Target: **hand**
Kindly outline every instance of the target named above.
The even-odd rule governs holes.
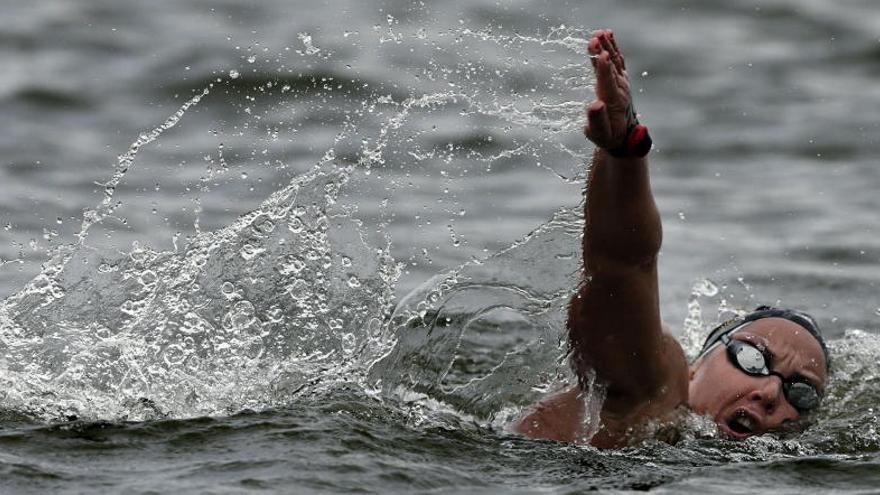
[[[611,30],[598,30],[593,33],[588,45],[588,50],[596,77],[595,91],[597,98],[587,106],[587,116],[588,124],[584,131],[586,137],[598,147],[608,150],[620,146],[624,141],[630,128],[636,123],[636,117],[632,107],[629,82],[624,60],[617,46]]]

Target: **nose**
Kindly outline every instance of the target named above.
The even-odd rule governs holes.
[[[767,414],[773,414],[777,409],[783,399],[782,382],[781,378],[775,375],[759,378],[753,391],[750,396],[750,400],[761,405]]]

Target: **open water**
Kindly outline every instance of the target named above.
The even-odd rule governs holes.
[[[666,493],[880,493],[880,336],[879,138],[880,17],[874,0],[660,1],[504,1],[386,2],[5,0],[0,29],[0,294],[0,492],[9,493],[556,493],[652,491]],[[581,190],[591,149],[581,135],[583,105],[592,95],[584,51],[589,30],[613,27],[627,56],[639,110],[654,135],[653,184],[666,231],[661,260],[662,311],[691,353],[707,327],[734,311],[770,302],[813,312],[830,337],[834,361],[829,396],[815,422],[803,432],[727,443],[696,417],[676,445],[655,441],[613,452],[526,439],[503,430],[522,408],[571,378],[564,357],[564,306],[578,279]]]

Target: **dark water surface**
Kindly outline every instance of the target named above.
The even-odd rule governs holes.
[[[676,493],[877,493],[880,486],[879,366],[880,269],[877,75],[880,71],[880,18],[873,0],[736,2],[363,2],[52,1],[4,3],[0,31],[0,237],[0,491],[12,493],[241,493],[556,493],[652,491]],[[661,265],[661,310],[691,353],[704,329],[731,311],[771,302],[813,312],[832,340],[834,367],[828,400],[806,432],[725,443],[695,417],[675,446],[658,441],[610,452],[526,439],[506,433],[503,426],[525,406],[571,378],[564,361],[563,308],[578,279],[580,194],[590,151],[581,134],[582,109],[591,92],[584,48],[589,29],[612,26],[627,55],[639,110],[654,135],[653,184],[665,231]]]

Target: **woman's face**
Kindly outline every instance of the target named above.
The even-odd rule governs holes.
[[[742,439],[777,428],[785,422],[798,419],[801,415],[784,397],[782,387],[782,379],[777,376],[751,376],[740,370],[729,359],[724,345],[718,345],[691,366],[688,403],[695,412],[712,417],[722,432],[731,438]],[[821,394],[824,390],[827,378],[825,357],[820,344],[809,332],[794,322],[781,318],[764,318],[754,321],[729,335],[732,340],[740,340],[752,343],[771,356],[769,368],[787,378],[793,375],[799,375],[807,379]]]

